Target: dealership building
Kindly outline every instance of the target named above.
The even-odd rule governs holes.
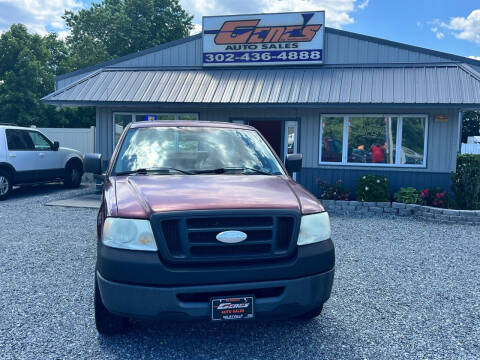
[[[318,195],[317,180],[331,182],[341,179],[352,189],[356,179],[365,174],[380,174],[388,176],[393,191],[405,186],[420,188],[435,186],[450,187],[450,173],[455,170],[460,141],[462,111],[480,108],[480,61],[377,38],[324,27],[324,12],[204,17],[202,33],[57,77],[56,91],[42,99],[46,103],[61,106],[96,106],[96,150],[109,160],[124,127],[131,122],[169,119],[222,121],[253,125],[262,133],[282,159],[289,153],[303,153],[303,167],[296,180]]]

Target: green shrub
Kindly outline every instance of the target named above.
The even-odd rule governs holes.
[[[325,181],[319,181],[320,198],[326,200],[349,200],[351,195],[348,190],[344,189],[342,180],[337,180],[336,184],[333,185],[329,184]]]
[[[453,174],[452,179],[452,190],[455,196],[455,202],[457,207],[462,209],[473,210],[480,209],[480,155],[468,155],[466,154],[457,156],[457,162],[456,173]]]
[[[394,197],[397,202],[408,204],[422,204],[422,199],[419,191],[412,187],[408,187],[406,188],[401,188],[398,192],[394,194]]]
[[[420,192],[420,195],[423,201],[423,204],[430,206],[438,207],[442,208],[447,207],[448,203],[448,197],[446,192],[443,188],[439,187],[434,187],[432,188],[425,189]]]
[[[356,196],[358,201],[375,202],[385,202],[389,201],[389,183],[388,179],[384,176],[374,175],[365,175],[357,179],[356,186]]]

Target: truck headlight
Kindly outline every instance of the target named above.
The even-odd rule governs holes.
[[[157,251],[157,248],[152,230],[151,228],[150,221],[146,220],[115,218],[108,217],[105,221],[103,229],[102,241],[104,245],[111,247],[130,250],[151,251]]]
[[[322,212],[324,213],[320,213],[302,216],[301,221],[299,236],[297,241],[297,245],[305,245],[315,243],[329,239],[331,236],[330,222],[329,217],[327,212]]]

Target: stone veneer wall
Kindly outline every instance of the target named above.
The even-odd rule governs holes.
[[[349,214],[353,213],[368,214],[375,214],[384,213],[402,216],[415,216],[430,220],[439,221],[445,223],[452,223],[480,225],[480,210],[457,210],[410,204],[383,202],[364,202],[354,201],[332,200],[320,200],[327,211],[334,214]]]

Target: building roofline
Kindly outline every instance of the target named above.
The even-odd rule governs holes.
[[[116,64],[120,62],[126,61],[136,57],[145,55],[161,50],[178,45],[201,38],[201,33],[195,35],[161,44],[144,50],[129,54],[110,60],[103,62],[71,72],[56,76],[56,81],[60,80],[85,73],[97,70],[104,67],[110,66]]]
[[[251,66],[230,68],[218,68],[210,67],[206,69],[202,67],[194,66],[188,67],[180,67],[171,66],[167,67],[118,67],[98,68],[85,76],[60,89],[58,89],[42,98],[45,103],[49,103],[50,98],[69,90],[77,85],[94,77],[103,72],[108,72],[127,71],[131,72],[144,71],[204,71],[249,70],[273,70],[262,67],[255,67]],[[328,64],[320,66],[322,69],[355,68],[422,68],[445,67],[458,67],[480,82],[480,73],[465,63],[451,62],[441,62],[439,63],[413,63],[359,64],[342,64],[338,65]],[[287,69],[293,69],[297,70],[302,69],[306,70],[314,68],[318,68],[318,66],[283,66],[278,68]]]
[[[187,70],[198,71],[222,71],[245,70],[265,70],[290,69],[302,70],[303,69],[328,69],[351,68],[404,68],[427,67],[458,67],[462,64],[469,67],[470,71],[475,71],[475,70],[463,62],[453,61],[446,62],[422,62],[382,63],[358,63],[336,64],[309,64],[295,65],[293,64],[277,65],[270,67],[250,65],[240,65],[233,67],[224,67],[220,66],[216,67],[212,66],[207,67],[197,66],[150,66],[146,67],[140,66],[131,67],[119,66],[114,66],[98,69],[102,71],[183,71]]]
[[[326,103],[322,102],[316,103],[236,103],[229,104],[223,103],[170,103],[150,102],[152,103],[138,102],[92,101],[66,101],[44,100],[44,103],[56,106],[79,107],[79,106],[102,107],[114,107],[120,109],[123,107],[140,107],[144,108],[149,106],[153,108],[161,107],[174,109],[180,107],[202,109],[218,109],[233,108],[237,109],[266,108],[293,108],[318,109],[320,105],[324,109],[347,107],[351,108],[369,106],[367,107],[382,109],[400,109],[404,108],[409,109],[438,109],[455,108],[463,111],[470,110],[478,110],[480,107],[480,103],[399,103],[373,103],[369,102],[347,103]],[[365,114],[366,112],[353,111],[352,114]]]
[[[480,61],[466,57],[443,52],[421,47],[393,41],[385,39],[337,29],[325,27],[325,31],[334,34],[351,37],[357,39],[391,46],[407,50],[419,52],[438,57],[449,59],[454,62],[460,62],[480,67]],[[195,35],[158,45],[151,48],[133,53],[117,58],[84,68],[68,73],[56,76],[56,81],[65,79],[74,76],[90,72],[106,67],[110,67],[121,62],[129,60],[136,57],[146,55],[158,51],[199,39],[202,37],[202,33],[200,33]]]
[[[466,63],[477,66],[480,66],[480,61],[466,57],[462,56],[430,49],[404,43],[389,40],[377,37],[370,36],[338,29],[330,28],[325,26],[325,31],[331,33],[350,37],[362,40],[379,43],[379,44],[388,45],[411,51],[421,52],[426,54],[449,59],[453,60],[453,61]]]

